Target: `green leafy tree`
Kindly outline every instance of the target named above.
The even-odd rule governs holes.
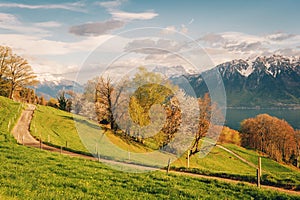
[[[58,107],[61,111],[62,110],[70,112],[71,110],[72,105],[72,101],[71,98],[67,98],[66,96],[66,92],[65,91],[61,91],[59,94],[58,98],[57,96]],[[68,95],[70,95],[70,92],[68,92]]]

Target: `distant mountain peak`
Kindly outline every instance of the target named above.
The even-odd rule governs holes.
[[[273,76],[274,78],[283,71],[290,69],[292,70],[297,67],[295,66],[300,66],[300,58],[298,57],[287,57],[280,55],[274,55],[270,56],[260,56],[253,59],[247,59],[245,60],[241,59],[237,59],[227,62],[221,64],[217,66],[222,76],[226,76],[227,78],[231,76],[235,73],[238,72],[241,76],[248,77],[254,72],[261,73],[267,73]]]
[[[199,72],[195,70],[187,69],[184,67],[180,65],[176,65],[178,66],[157,66],[151,71],[160,73],[169,78],[170,77],[183,75],[188,74],[194,74],[199,73]]]
[[[201,96],[208,91],[205,81],[202,77],[205,76],[207,81],[211,75],[216,72],[214,70],[218,70],[222,78],[226,93],[228,106],[246,106],[244,107],[259,106],[269,107],[276,106],[289,106],[300,105],[300,57],[290,57],[279,55],[271,55],[269,56],[259,56],[254,58],[244,59],[237,59],[220,64],[213,69],[209,70],[197,75],[190,75],[186,76],[198,96]],[[178,81],[179,84],[181,79],[178,79],[173,82]]]
[[[50,82],[56,85],[59,85],[60,81],[61,81],[65,78],[61,77],[58,77],[53,75],[49,73],[44,73],[46,74],[41,74],[37,76],[37,78],[40,83],[40,84],[44,84],[48,82]]]

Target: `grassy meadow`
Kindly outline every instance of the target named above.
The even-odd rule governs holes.
[[[72,158],[68,156],[62,155],[20,145],[18,145],[12,136],[7,130],[9,121],[14,124],[21,111],[20,104],[15,103],[10,100],[0,97],[0,109],[1,113],[0,118],[1,123],[0,130],[0,157],[1,161],[0,168],[0,199],[97,199],[198,199],[283,199],[297,199],[297,197],[271,191],[259,189],[249,186],[241,184],[236,185],[224,183],[216,181],[171,174],[168,175],[162,172],[152,172],[140,174],[132,173],[126,173],[114,170],[100,163],[79,158]]]
[[[64,146],[67,140],[68,147],[73,151],[78,151],[87,154],[90,152],[95,155],[97,149],[101,157],[128,162],[140,163],[151,166],[165,167],[170,156],[165,154],[160,154],[144,157],[138,156],[138,153],[146,153],[150,151],[143,146],[136,143],[131,143],[116,136],[110,132],[106,132],[104,138],[103,131],[99,125],[80,116],[75,115],[49,107],[39,106],[35,112],[31,126],[31,133],[36,137],[57,146]],[[192,157],[190,161],[190,169],[186,169],[186,155],[174,160],[171,165],[172,169],[190,171],[197,173],[230,178],[252,182],[255,182],[256,176],[256,169],[243,162],[224,150],[216,147],[205,157],[200,159],[197,155]],[[293,167],[278,163],[266,157],[262,158],[263,177],[262,179],[264,184],[272,185],[294,189],[300,189],[300,171]],[[256,165],[259,154],[255,151],[246,149],[232,144],[224,144],[224,146]],[[155,159],[161,159],[156,162],[151,161]],[[130,160],[128,157],[128,151],[130,151]]]

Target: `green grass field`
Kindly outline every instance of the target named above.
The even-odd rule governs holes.
[[[33,121],[31,125],[31,133],[38,138],[41,137],[43,141],[47,141],[50,136],[50,143],[59,146],[64,146],[66,141],[68,141],[68,147],[76,151],[81,151],[86,153],[90,152],[95,153],[96,143],[100,154],[105,157],[122,161],[146,164],[151,166],[166,167],[169,155],[164,154],[148,156],[144,158],[141,158],[132,153],[129,161],[127,150],[131,152],[148,152],[144,147],[135,143],[129,143],[123,140],[109,132],[107,132],[103,138],[103,130],[96,124],[81,117],[49,107],[39,106],[34,115]],[[253,182],[256,177],[256,169],[248,165],[222,149],[215,147],[205,158],[200,158],[196,155],[191,158],[190,163],[190,169],[186,171],[192,171],[198,173],[225,177]],[[268,158],[263,157],[262,161],[262,165],[264,172],[263,180],[265,184],[296,189],[300,189],[300,172],[295,168],[278,163]],[[224,146],[256,165],[258,157],[258,153],[235,145],[225,144]],[[172,168],[179,169],[186,167],[186,156],[183,156],[171,164]],[[156,159],[161,165],[151,162],[151,159]],[[115,149],[115,146],[120,147]]]
[[[224,183],[216,181],[170,174],[168,175],[162,172],[152,172],[140,174],[132,173],[126,173],[111,169],[100,163],[83,159],[70,157],[33,148],[26,147],[18,144],[8,132],[8,124],[10,120],[13,125],[21,110],[20,105],[4,98],[0,97],[0,119],[1,123],[0,130],[0,199],[89,199],[198,199],[299,199],[298,197],[261,189],[241,184],[236,185]]]

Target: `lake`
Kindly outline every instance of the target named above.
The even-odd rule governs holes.
[[[300,129],[300,109],[293,109],[295,110],[289,109],[241,109],[229,108],[231,109],[227,109],[227,113],[225,125],[233,129],[237,130],[241,127],[240,126],[241,121],[248,118],[255,117],[256,115],[266,113],[277,118],[286,120],[294,129]]]

